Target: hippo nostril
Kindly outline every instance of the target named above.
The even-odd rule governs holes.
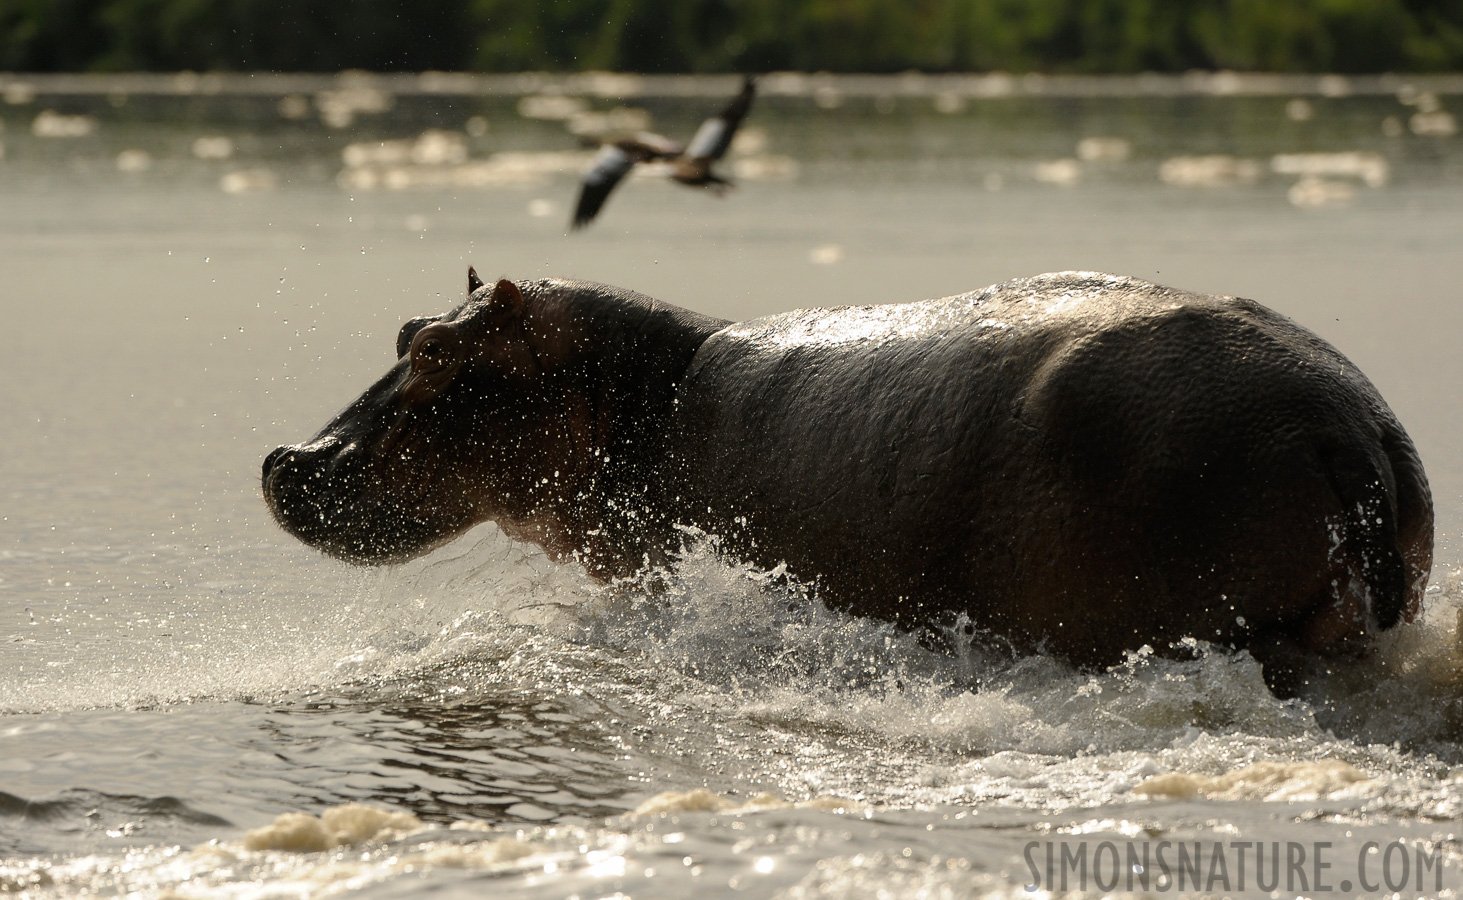
[[[283,456],[289,452],[291,448],[287,446],[280,446],[269,453],[263,463],[262,472],[262,477],[267,479],[275,465]]]

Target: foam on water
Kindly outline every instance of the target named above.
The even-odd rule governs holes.
[[[281,814],[270,825],[248,831],[243,840],[243,847],[248,850],[283,850],[301,852],[317,852],[339,847],[348,847],[371,841],[383,841],[397,838],[422,829],[423,823],[411,813],[387,811],[364,804],[349,804],[325,810],[319,817],[299,812]]]
[[[1173,797],[1185,799],[1201,796],[1211,799],[1251,799],[1269,801],[1292,800],[1309,800],[1346,796],[1367,795],[1371,780],[1349,763],[1337,760],[1323,760],[1314,762],[1290,763],[1267,761],[1231,771],[1217,777],[1176,773],[1149,778],[1133,788],[1133,793],[1149,797]]]
[[[1343,735],[1443,752],[1457,740],[1457,724],[1438,712],[1453,703],[1463,677],[1456,628],[1463,581],[1457,573],[1441,573],[1422,620],[1386,634],[1374,659],[1316,663],[1303,700],[1279,701],[1266,689],[1260,667],[1251,656],[1189,640],[1174,659],[1144,646],[1104,673],[1084,672],[1045,657],[1012,657],[997,640],[973,639],[967,629],[951,629],[955,653],[929,649],[919,637],[881,623],[829,611],[779,572],[765,573],[726,563],[706,543],[689,548],[674,573],[655,573],[652,591],[621,590],[576,610],[580,641],[642,657],[645,663],[688,679],[680,688],[711,707],[758,722],[875,735],[968,756],[1008,751],[1074,756],[1168,745],[1195,731],[1236,732],[1267,739],[1314,737],[1332,729]],[[1386,700],[1405,695],[1412,700],[1406,705]]]
[[[524,830],[473,822],[427,824],[403,810],[352,806],[284,812],[271,825],[195,847],[163,844],[70,858],[15,860],[0,869],[2,886],[41,895],[113,890],[180,891],[188,896],[391,895],[403,878],[425,878],[450,894],[488,876],[509,895],[558,896],[606,887],[672,897],[706,882],[792,897],[860,895],[875,890],[1000,896],[1013,890],[1020,873],[971,871],[972,842],[989,841],[997,858],[1012,857],[1016,838],[988,831],[995,815],[1023,834],[1067,816],[1072,833],[1124,833],[1125,821],[1173,826],[1175,813],[1145,811],[1178,802],[1192,817],[1221,802],[1247,830],[1300,803],[1332,821],[1422,823],[1463,814],[1457,758],[1459,665],[1457,630],[1463,579],[1453,572],[1438,578],[1423,620],[1390,633],[1374,660],[1318,666],[1303,698],[1280,702],[1266,690],[1259,666],[1249,655],[1193,643],[1176,659],[1143,648],[1105,672],[1082,671],[1043,657],[1018,658],[956,623],[942,639],[955,653],[887,625],[830,611],[781,571],[760,572],[720,558],[713,541],[692,535],[677,568],[605,588],[488,528],[415,564],[363,574],[322,566],[321,584],[200,624],[187,637],[223,665],[200,671],[198,650],[142,645],[126,679],[82,672],[48,680],[51,706],[36,704],[37,683],[4,684],[6,705],[61,710],[91,705],[165,704],[173,700],[344,696],[422,711],[447,703],[493,702],[505,684],[540,697],[589,698],[604,718],[594,724],[635,788],[624,816]],[[909,856],[891,850],[890,831],[908,835]],[[964,830],[979,811],[985,831]]]
[[[1302,700],[1278,701],[1265,688],[1259,665],[1249,656],[1194,643],[1187,659],[1171,659],[1143,647],[1106,672],[1083,672],[1044,657],[1013,658],[996,640],[975,640],[958,627],[945,637],[957,650],[948,653],[889,625],[830,611],[781,571],[761,572],[723,560],[712,541],[693,537],[676,569],[606,588],[489,528],[422,560],[388,570],[360,571],[324,564],[309,574],[319,580],[273,597],[266,587],[204,617],[216,596],[189,597],[197,609],[166,638],[117,648],[76,646],[70,670],[0,683],[0,708],[21,711],[266,696],[353,683],[373,683],[444,667],[443,681],[463,661],[493,660],[501,675],[554,690],[622,690],[648,707],[665,706],[762,731],[773,729],[969,759],[1007,753],[1071,758],[1177,746],[1199,735],[1243,735],[1248,741],[1316,743],[1333,734],[1358,745],[1393,744],[1454,759],[1463,718],[1463,657],[1457,641],[1463,575],[1443,572],[1431,590],[1424,619],[1386,634],[1375,660],[1319,665]],[[578,683],[567,672],[580,662],[594,666],[595,675]]]
[[[825,804],[792,804],[765,798],[741,805],[697,792],[664,798],[635,813],[592,826],[553,826],[505,832],[466,822],[445,827],[371,828],[401,815],[359,806],[330,808],[315,822],[337,820],[366,825],[354,839],[322,847],[310,841],[256,841],[256,835],[268,830],[272,838],[294,831],[303,814],[282,815],[278,824],[239,841],[211,841],[192,848],[146,847],[119,854],[0,864],[0,888],[38,898],[128,892],[154,897],[235,898],[400,895],[404,891],[430,891],[436,895],[549,897],[626,895],[682,898],[693,893],[753,890],[757,896],[924,896],[905,889],[937,888],[930,896],[1015,896],[1010,874],[979,871],[959,852],[976,843],[1011,843],[971,830],[975,823],[966,813],[950,810],[934,815],[941,827],[923,825],[916,816]],[[892,837],[903,850],[872,849]]]
[[[1193,643],[1189,659],[1166,658],[1145,647],[1106,672],[1084,672],[1042,657],[1012,658],[996,641],[959,643],[956,654],[927,648],[918,637],[879,623],[830,611],[780,572],[760,572],[722,560],[711,541],[693,541],[674,572],[656,572],[637,582],[601,590],[531,554],[516,555],[491,534],[466,553],[396,575],[390,590],[418,595],[425,619],[441,614],[444,596],[474,593],[422,648],[393,661],[403,674],[430,661],[450,672],[464,659],[492,658],[497,675],[551,693],[613,695],[642,735],[635,748],[654,778],[714,778],[748,793],[768,788],[795,800],[835,797],[879,804],[992,802],[1050,808],[1108,802],[1167,772],[1214,778],[1268,761],[1301,766],[1338,761],[1367,776],[1349,796],[1360,804],[1385,796],[1387,808],[1413,815],[1451,814],[1458,806],[1439,785],[1457,757],[1459,575],[1444,573],[1433,590],[1424,620],[1388,634],[1374,660],[1318,666],[1304,698],[1280,702],[1265,688],[1260,668],[1250,656]]]

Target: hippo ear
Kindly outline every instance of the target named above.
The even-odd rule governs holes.
[[[470,266],[468,272],[468,282],[467,293],[470,297],[476,291],[484,286],[484,282],[476,272],[474,267]]]
[[[512,281],[505,279],[500,279],[494,287],[489,300],[489,306],[495,314],[517,318],[522,312],[525,301],[520,289]]]

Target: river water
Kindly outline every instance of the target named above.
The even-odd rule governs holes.
[[[575,135],[648,126],[682,139],[736,87],[734,79],[219,77],[0,78],[0,624],[0,890],[25,896],[322,897],[1048,896],[1066,891],[1233,895],[1439,895],[1463,890],[1463,652],[1458,645],[1463,525],[1463,153],[1459,80],[1190,78],[1072,79],[769,78],[726,167],[739,186],[720,201],[649,176],[626,182],[587,231],[564,233],[587,152]],[[258,497],[259,462],[273,446],[306,438],[390,364],[400,322],[459,302],[470,263],[487,278],[559,275],[616,283],[709,314],[740,319],[800,306],[892,302],[947,295],[1035,272],[1090,268],[1262,301],[1328,338],[1371,376],[1420,447],[1438,506],[1438,560],[1423,620],[1390,633],[1376,660],[1318,676],[1299,700],[1275,701],[1251,659],[1198,645],[1190,662],[1140,653],[1106,673],[981,650],[944,656],[883,625],[828,612],[703,545],[691,545],[661,594],[605,590],[486,526],[421,561],[382,570],[356,570],[308,551],[275,528]]]

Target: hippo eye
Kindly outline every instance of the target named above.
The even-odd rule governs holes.
[[[434,324],[420,330],[412,339],[410,350],[412,371],[423,374],[431,373],[447,368],[452,364],[457,345],[457,337],[450,327],[440,324]]]

